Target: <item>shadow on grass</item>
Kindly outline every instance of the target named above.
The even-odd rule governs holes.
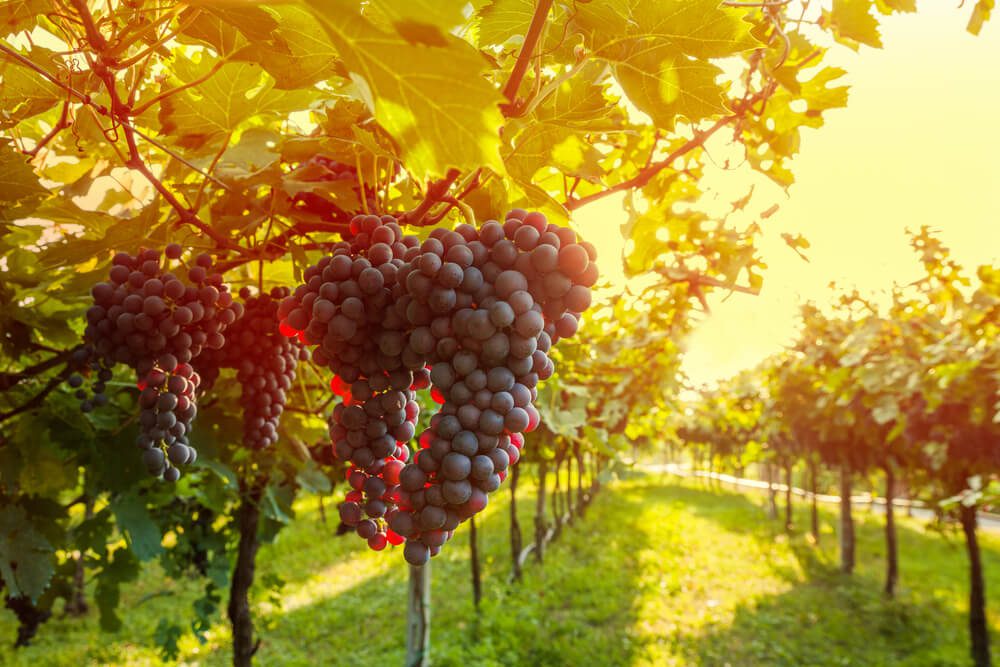
[[[731,623],[711,630],[700,636],[682,638],[679,648],[692,665],[723,667],[727,665],[785,667],[808,665],[818,667],[850,665],[924,667],[969,664],[964,631],[965,615],[943,599],[927,599],[906,595],[894,600],[885,599],[871,580],[835,575],[799,584],[784,594],[768,597],[738,608]]]
[[[467,525],[460,528],[441,554],[432,561],[432,659],[435,667],[478,665],[630,665],[635,652],[627,637],[637,619],[638,568],[630,556],[649,546],[638,519],[644,506],[641,496],[604,492],[548,549],[542,566],[529,559],[522,583],[510,585],[509,492],[506,487],[478,523],[484,597],[478,617],[472,603]],[[399,549],[378,556],[390,564],[381,574],[326,598],[319,594],[301,607],[276,613],[274,626],[265,630],[257,660],[263,665],[348,664],[354,666],[402,664],[404,655],[408,569]],[[529,541],[535,498],[529,493],[518,493],[519,521]],[[226,664],[230,653],[221,650],[211,656],[207,664]],[[593,534],[598,525],[602,534]]]
[[[968,654],[964,547],[961,541],[923,530],[918,521],[902,519],[897,523],[901,580],[895,600],[882,595],[885,570],[884,516],[861,511],[855,512],[857,567],[851,576],[840,572],[836,534],[823,534],[823,544],[815,545],[799,529],[786,534],[782,522],[768,519],[762,507],[767,498],[761,493],[758,505],[741,493],[680,486],[665,486],[663,493],[687,505],[686,511],[715,522],[723,530],[747,534],[793,555],[797,568],[775,558],[770,571],[793,585],[787,592],[754,600],[738,607],[731,622],[695,636],[682,637],[676,646],[691,666],[835,666],[846,665],[923,667],[971,664]],[[1000,608],[1000,552],[992,542],[983,549],[994,652],[1000,651],[998,615]],[[795,504],[795,526],[809,526],[809,506],[803,502]],[[836,507],[821,507],[820,517],[828,532],[837,519]]]

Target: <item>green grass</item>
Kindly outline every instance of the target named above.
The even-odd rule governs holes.
[[[647,477],[617,483],[600,494],[585,516],[550,547],[543,567],[529,561],[522,584],[509,586],[508,493],[501,492],[480,522],[485,600],[478,618],[472,607],[466,529],[433,562],[432,650],[435,666],[556,665],[840,666],[845,665],[921,667],[968,664],[965,626],[966,566],[963,543],[955,536],[941,536],[914,520],[900,519],[901,586],[897,600],[885,600],[880,593],[884,568],[881,517],[858,510],[858,570],[852,578],[838,574],[834,508],[823,508],[821,545],[815,548],[799,530],[790,536],[764,515],[762,495],[713,491],[671,478]],[[288,581],[281,609],[258,600],[258,621],[264,636],[258,656],[260,665],[400,665],[404,649],[406,568],[400,553],[370,553],[357,538],[332,536],[334,525],[321,524],[314,500],[301,503],[297,522],[260,553],[259,575],[277,574]],[[42,628],[34,646],[18,651],[0,650],[0,665],[159,665],[151,633],[161,617],[185,622],[199,583],[167,580],[156,568],[147,568],[142,581],[123,591],[124,630],[114,635],[100,634],[94,615],[84,619],[56,618]],[[230,663],[228,627],[221,615],[204,646],[189,637],[182,642],[182,664],[223,665]],[[982,536],[990,608],[1000,613],[1000,535]],[[526,539],[532,525],[533,499],[529,488],[518,499]],[[0,637],[10,642],[15,628],[11,614],[0,614]],[[803,504],[795,519],[804,527],[809,519]],[[995,637],[1000,614],[990,614]]]

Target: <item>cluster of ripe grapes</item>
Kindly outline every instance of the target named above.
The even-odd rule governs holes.
[[[107,401],[102,400],[104,385],[111,377],[111,368],[117,363],[127,364],[135,371],[140,394],[140,434],[136,440],[148,472],[174,482],[181,476],[177,466],[192,463],[197,455],[186,439],[197,411],[195,393],[201,380],[191,363],[204,350],[218,350],[225,344],[224,331],[244,313],[242,305],[234,301],[220,273],[211,272],[212,260],[208,254],[198,255],[187,272],[188,283],[166,267],[171,260],[179,261],[183,250],[177,243],[166,246],[163,262],[158,250],[146,249],[135,255],[119,252],[113,259],[108,281],[99,283],[92,288],[93,305],[88,309],[84,338],[98,372],[94,399],[84,399],[80,408],[86,411]],[[69,380],[71,386],[82,384],[82,379],[75,375]]]
[[[334,413],[330,431],[335,457],[352,463],[347,475],[353,490],[341,508],[341,517],[376,549],[405,540],[404,558],[418,566],[437,553],[460,523],[485,508],[488,494],[498,488],[520,456],[524,432],[534,430],[540,419],[533,405],[539,381],[550,377],[555,369],[547,354],[555,342],[575,334],[581,314],[590,306],[590,288],[598,279],[593,246],[578,240],[574,231],[548,223],[543,215],[515,209],[502,222],[490,221],[478,229],[463,224],[454,231],[436,228],[425,242],[404,234],[392,216],[357,216],[352,220],[348,239],[334,246],[332,254],[307,270],[304,283],[279,306],[282,332],[316,346],[315,361],[330,368],[351,391]],[[411,393],[430,384],[441,408],[421,437],[413,462],[407,462],[418,410]]]
[[[243,287],[239,294],[244,306],[244,313],[226,332],[224,346],[216,350],[206,350],[197,361],[197,367],[202,377],[202,391],[206,391],[213,386],[222,368],[231,368],[237,371],[236,377],[241,389],[240,403],[243,410],[243,444],[252,449],[263,449],[277,442],[279,421],[286,403],[286,395],[295,379],[298,362],[308,359],[308,350],[298,341],[279,334],[277,313],[280,300],[290,295],[288,287],[275,287],[270,292],[254,296],[249,288]]]

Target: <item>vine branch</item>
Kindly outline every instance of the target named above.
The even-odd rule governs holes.
[[[529,65],[532,55],[539,40],[547,17],[554,0],[539,0],[537,5],[520,51],[511,73],[502,91],[508,102],[504,109],[505,113],[512,113],[516,111],[516,98],[518,90]]]
[[[434,205],[443,201],[451,187],[459,177],[461,172],[457,169],[450,169],[444,178],[431,182],[428,186],[423,200],[416,208],[403,214],[400,218],[399,223],[417,226],[422,226],[426,224],[425,217]]]
[[[743,118],[746,113],[758,102],[768,97],[773,92],[770,86],[741,102],[734,113],[719,118],[711,127],[700,133],[696,133],[694,137],[659,161],[650,163],[633,177],[602,190],[582,197],[570,198],[564,204],[568,211],[572,211],[615,193],[645,186],[656,174],[672,165],[677,159],[699,147],[703,146],[705,142],[719,130],[733,122]]]

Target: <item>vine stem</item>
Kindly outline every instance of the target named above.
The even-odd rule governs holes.
[[[461,172],[457,169],[450,169],[444,178],[434,181],[429,184],[424,198],[420,204],[412,210],[403,214],[400,219],[400,223],[418,226],[424,225],[425,217],[432,207],[443,200],[447,195],[448,191],[459,177]]]
[[[76,97],[82,102],[93,107],[104,115],[108,111],[101,105],[94,103],[89,95],[81,92],[74,88],[21,54],[4,44],[0,43],[0,51],[24,66],[34,71],[47,80],[63,89]]]
[[[111,102],[111,110],[102,112],[123,129],[129,154],[125,165],[141,173],[160,195],[179,215],[182,223],[190,224],[214,241],[221,248],[225,248],[246,256],[248,251],[215,230],[201,219],[190,209],[180,202],[177,198],[152,171],[142,158],[136,140],[137,129],[132,126],[128,119],[132,108],[122,102],[117,90],[114,72],[105,65],[105,52],[107,48],[107,41],[100,32],[85,0],[72,0],[73,5],[79,15],[84,27],[87,40],[96,53],[98,59],[92,65],[92,70],[102,81],[110,96]]]
[[[719,130],[737,120],[742,119],[749,110],[758,102],[768,97],[772,91],[771,86],[740,103],[735,113],[721,117],[710,127],[703,132],[698,133],[691,139],[659,161],[650,163],[635,176],[603,190],[581,197],[568,199],[564,204],[567,210],[572,211],[595,201],[616,193],[644,186],[659,172],[669,167],[679,158],[697,148],[703,146],[705,142]]]
[[[510,76],[502,92],[513,108],[516,99],[516,95],[528,67],[535,48],[540,38],[546,20],[554,0],[539,0],[537,5],[520,51]]]

